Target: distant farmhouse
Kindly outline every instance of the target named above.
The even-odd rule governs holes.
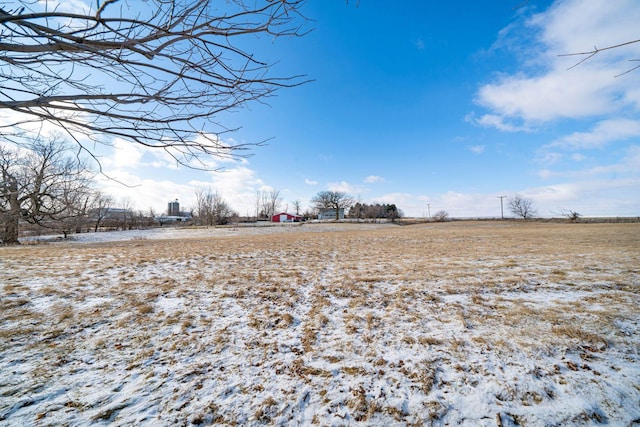
[[[335,220],[336,218],[336,210],[334,209],[321,209],[318,214],[318,219],[321,220]],[[344,209],[340,207],[338,214],[338,219],[342,220],[345,218]]]
[[[287,222],[299,222],[303,219],[301,215],[292,214],[284,212],[273,215],[270,220],[273,222],[278,222],[282,223]]]

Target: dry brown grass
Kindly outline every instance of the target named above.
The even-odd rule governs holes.
[[[565,384],[569,375],[595,371],[594,364],[605,352],[629,348],[640,301],[640,226],[636,224],[559,224],[481,223],[455,223],[317,232],[305,224],[297,233],[223,237],[177,241],[142,240],[104,244],[56,244],[0,248],[0,338],[0,359],[35,357],[34,370],[45,383],[60,380],[66,366],[77,362],[77,354],[90,354],[91,361],[112,360],[114,364],[101,367],[106,372],[120,368],[157,382],[162,369],[179,383],[194,376],[225,383],[227,373],[252,369],[260,373],[235,389],[248,396],[251,420],[269,424],[296,405],[286,402],[294,391],[268,388],[273,375],[292,378],[314,391],[319,407],[347,411],[355,422],[376,422],[382,419],[425,424],[444,417],[449,407],[440,400],[441,390],[458,390],[501,375],[473,361],[484,354],[503,361],[518,353],[531,357],[569,357],[553,369],[536,371],[535,375]],[[369,389],[374,380],[386,382],[392,388],[405,381],[424,398],[421,416]],[[497,399],[534,407],[556,399],[549,388],[527,389],[504,385]],[[192,411],[194,421],[235,423],[223,404],[210,403],[209,407],[176,406],[171,412]],[[211,366],[199,367],[194,373],[172,371],[197,355],[206,355]],[[123,409],[117,405],[92,414],[94,420],[110,419]],[[457,373],[459,380],[445,379],[444,371]],[[182,390],[171,391],[167,394],[178,400]],[[4,389],[4,397],[24,392]],[[326,392],[342,386],[342,395]],[[206,389],[201,382],[193,390]]]

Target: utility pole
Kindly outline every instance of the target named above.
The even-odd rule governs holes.
[[[504,219],[503,210],[503,198],[507,197],[505,196],[498,196],[496,197],[500,198],[501,208],[501,219]]]
[[[429,222],[431,220],[430,211],[430,204],[427,204],[428,210],[428,218]]]

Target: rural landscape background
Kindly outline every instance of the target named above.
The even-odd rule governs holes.
[[[78,234],[79,241],[0,247],[0,422],[9,425],[484,425],[489,426],[614,425],[631,426],[640,423],[640,342],[639,333],[640,227],[636,224],[586,224],[488,221],[435,223],[404,226],[388,224],[311,223],[269,227],[177,228],[118,233]],[[95,235],[111,241],[90,241]]]

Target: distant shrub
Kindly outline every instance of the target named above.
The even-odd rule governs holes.
[[[440,210],[434,214],[433,219],[437,222],[444,222],[448,220],[449,218],[449,213],[443,210]]]

